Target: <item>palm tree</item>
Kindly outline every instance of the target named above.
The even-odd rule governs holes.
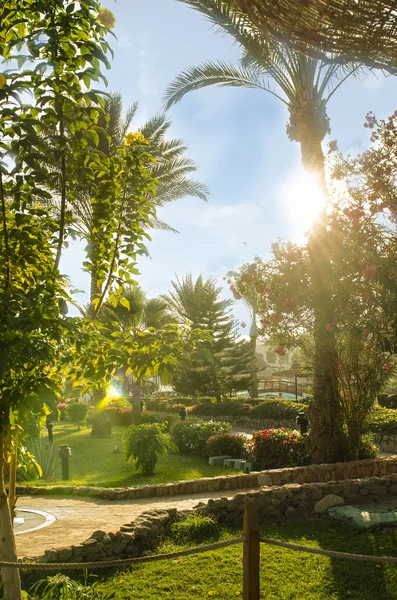
[[[242,57],[237,66],[220,61],[204,63],[187,69],[177,76],[167,89],[165,95],[167,109],[179,101],[189,92],[213,85],[257,88],[269,93],[285,104],[289,112],[289,121],[287,125],[287,134],[289,138],[300,143],[303,164],[306,169],[316,173],[321,183],[325,184],[324,167],[324,158],[321,145],[323,139],[330,129],[326,108],[328,101],[344,81],[358,69],[357,65],[348,65],[326,64],[290,49],[274,39],[268,37],[251,23],[248,25],[246,17],[229,2],[222,0],[179,0],[205,15],[209,21],[232,36],[242,51]],[[277,85],[275,90],[272,86],[272,80]]]
[[[258,88],[271,94],[287,106],[289,113],[287,132],[289,138],[300,143],[303,166],[316,176],[326,199],[327,195],[322,141],[330,128],[326,109],[328,101],[344,81],[358,69],[358,65],[350,64],[342,65],[325,63],[292,50],[253,25],[239,9],[224,0],[179,0],[203,14],[211,23],[232,36],[243,53],[238,66],[220,62],[209,62],[187,69],[174,79],[166,91],[166,107],[168,108],[183,98],[188,92],[213,85]],[[309,240],[312,275],[312,291],[316,306],[314,327],[316,341],[314,363],[314,399],[311,417],[312,427],[312,459],[316,462],[330,462],[340,460],[341,442],[343,435],[340,419],[340,401],[337,386],[337,357],[335,334],[326,329],[327,323],[333,323],[333,312],[332,299],[328,291],[328,274],[331,268],[330,251],[326,227],[327,202],[324,202],[319,219]],[[276,84],[275,90],[271,82]]]
[[[98,318],[108,328],[109,332],[124,331],[131,327],[143,331],[149,328],[159,329],[168,324],[175,322],[175,318],[171,313],[167,302],[162,298],[148,298],[145,292],[138,286],[126,286],[123,291],[120,303],[115,307],[106,302],[99,311]],[[140,397],[142,381],[140,380],[135,381],[125,376],[125,369],[121,369],[119,373],[123,375],[125,381],[124,386],[126,393],[129,392],[127,388],[132,387],[134,397]]]
[[[198,169],[194,161],[185,156],[187,148],[181,139],[167,139],[167,133],[172,123],[163,112],[152,118],[138,130],[149,140],[149,149],[155,160],[151,167],[153,175],[157,180],[158,184],[154,201],[158,208],[169,202],[189,196],[196,197],[206,201],[208,196],[208,191],[205,185],[191,178],[190,174]],[[97,146],[103,154],[109,156],[113,155],[130,128],[138,108],[138,103],[133,104],[127,111],[124,119],[121,94],[117,92],[106,96],[104,109],[107,119],[101,117],[98,124],[108,135],[100,134]],[[93,213],[93,208],[88,189],[83,186],[78,190],[78,202],[75,201],[68,206],[75,230],[84,238],[89,236],[95,226],[95,219]],[[101,291],[96,274],[92,271],[90,298],[91,302],[99,295]],[[152,224],[153,228],[176,231],[163,222],[155,219]]]

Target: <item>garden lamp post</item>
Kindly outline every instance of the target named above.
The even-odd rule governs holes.
[[[61,459],[62,463],[62,479],[65,480],[69,480],[69,456],[71,456],[71,448],[65,444],[64,444],[59,447],[58,453]]]

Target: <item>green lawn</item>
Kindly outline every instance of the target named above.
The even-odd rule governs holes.
[[[381,565],[341,560],[333,560],[323,557],[286,550],[261,544],[261,597],[270,600],[397,600],[397,569],[395,565]],[[242,597],[242,546],[238,545],[201,555],[141,565],[118,573],[99,585],[103,591],[115,591],[115,600],[154,600],[163,599],[176,600],[205,599],[209,598],[228,599]],[[373,534],[361,533],[329,520],[303,520],[265,526],[262,532],[264,536],[325,549],[366,554],[390,555],[397,556],[397,534],[395,530],[383,530]],[[175,551],[183,548],[166,543],[159,552]],[[236,537],[240,532],[225,531],[223,537]]]
[[[62,444],[67,444],[71,447],[72,455],[69,460],[70,470],[70,485],[87,485],[109,487],[130,486],[166,483],[181,480],[195,479],[228,474],[229,472],[222,468],[209,466],[205,460],[196,457],[177,454],[170,454],[167,459],[160,458],[157,468],[157,474],[152,477],[147,477],[136,471],[133,463],[127,463],[122,457],[122,435],[124,428],[114,426],[111,438],[107,439],[95,439],[90,437],[90,428],[84,428],[79,431],[72,425],[57,423],[54,427],[54,443],[56,447]],[[25,483],[36,485],[66,485],[61,479],[61,461],[59,460],[55,479],[50,481],[33,480]],[[119,446],[121,453],[116,455],[113,451],[115,446]]]

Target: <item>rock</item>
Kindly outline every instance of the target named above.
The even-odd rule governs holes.
[[[334,494],[328,494],[323,498],[316,503],[314,507],[314,512],[318,514],[324,513],[330,508],[336,506],[340,506],[345,504],[345,500],[341,497]]]
[[[63,547],[65,548],[60,548],[58,551],[58,558],[60,562],[64,562],[68,560],[72,557],[73,551],[72,547]]]

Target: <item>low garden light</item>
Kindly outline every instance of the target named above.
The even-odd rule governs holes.
[[[69,456],[71,456],[71,448],[66,444],[64,444],[59,447],[58,453],[61,459],[62,463],[62,480],[69,480]]]
[[[181,407],[179,411],[179,415],[181,420],[184,421],[186,418],[186,409],[185,407]]]
[[[303,412],[299,412],[296,418],[296,423],[299,428],[300,432],[302,435],[307,433],[308,429],[309,423],[308,419],[305,417],[305,413]]]

